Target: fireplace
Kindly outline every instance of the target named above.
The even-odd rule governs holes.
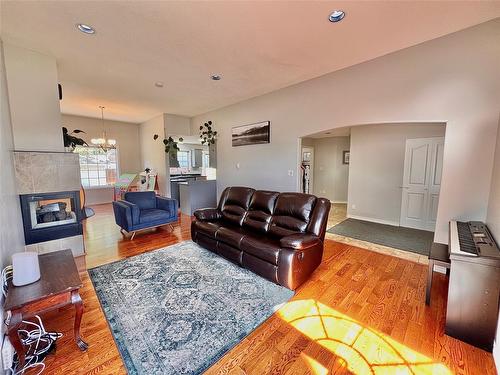
[[[81,216],[79,191],[66,191],[66,192],[31,194],[26,194],[20,195],[22,214],[24,227],[25,241],[27,245],[32,244],[59,239],[82,234]]]
[[[75,257],[85,256],[85,246],[83,237],[82,218],[80,207],[80,191],[81,185],[80,174],[79,155],[75,153],[32,151],[14,151],[14,161],[17,192],[20,198],[25,238],[26,250],[42,254],[65,249],[71,249]]]

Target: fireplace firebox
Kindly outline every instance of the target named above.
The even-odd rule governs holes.
[[[65,192],[34,194],[28,194],[20,195],[22,215],[24,227],[25,241],[27,245],[83,234],[81,222],[82,218],[80,206],[80,198],[79,191],[67,191]]]

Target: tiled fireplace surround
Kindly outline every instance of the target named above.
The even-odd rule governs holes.
[[[34,194],[53,193],[80,190],[80,175],[79,158],[78,154],[58,152],[14,151],[14,158],[17,192],[19,195],[28,194]],[[79,265],[83,262],[85,252],[83,235],[79,235],[26,245],[26,250],[41,253],[46,253],[64,249],[71,249],[75,258],[80,258]]]

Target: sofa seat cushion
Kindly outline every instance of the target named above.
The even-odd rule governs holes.
[[[264,237],[255,237],[250,235],[244,237],[240,245],[241,250],[256,257],[266,261],[275,265],[278,265],[278,260],[280,248],[280,241],[272,238]]]
[[[240,249],[240,244],[242,240],[246,235],[247,233],[239,227],[225,226],[221,226],[216,233],[216,239],[221,242],[225,243],[238,249]]]
[[[218,222],[213,222],[195,221],[193,224],[194,228],[201,233],[211,238],[215,239],[216,233],[222,225]]]
[[[145,209],[140,211],[139,223],[142,224],[152,224],[152,225],[161,223],[165,223],[170,220],[172,216],[170,212],[164,210],[156,209]]]

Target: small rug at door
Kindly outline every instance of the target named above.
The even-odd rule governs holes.
[[[179,244],[105,265],[89,270],[90,276],[129,375],[138,374],[200,374],[214,363],[242,339],[274,313],[278,308],[293,296],[293,292],[266,280],[200,247],[191,240]]]
[[[404,250],[423,255],[429,255],[430,249],[433,242],[434,234],[433,232],[395,226],[388,225],[349,218],[329,229],[328,232],[339,235],[390,247],[392,248]]]

